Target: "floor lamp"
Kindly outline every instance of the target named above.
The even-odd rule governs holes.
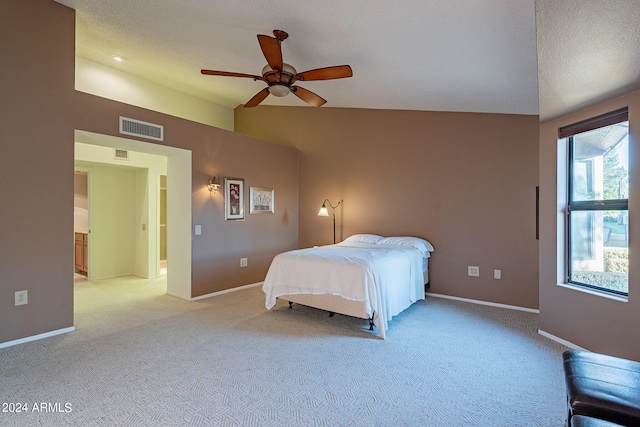
[[[333,242],[335,245],[336,241],[336,224],[335,209],[341,204],[342,200],[335,206],[333,206],[329,200],[325,199],[318,213],[318,216],[329,216],[327,207],[326,206],[327,202],[329,205],[330,208],[331,206],[333,213]]]

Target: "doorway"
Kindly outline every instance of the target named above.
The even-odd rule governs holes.
[[[147,171],[134,162],[126,164],[108,165],[112,169],[135,169],[136,191],[155,196],[147,198],[157,209],[141,203],[136,209],[135,232],[141,242],[140,246],[148,249],[136,255],[139,271],[145,271],[145,266],[154,278],[160,274],[161,230],[160,223],[166,231],[166,252],[165,261],[172,264],[166,275],[167,294],[189,300],[191,295],[191,151],[139,141],[75,130],[76,150],[76,164],[80,159],[83,167],[92,168],[94,172],[89,173],[97,179],[96,168],[105,167],[104,163],[113,163],[113,150],[129,150],[132,154],[139,153],[164,159],[166,166],[165,170]],[[92,194],[92,186],[90,177],[88,188],[88,211],[92,213],[88,218],[88,241],[89,249],[88,276],[92,279],[92,272],[98,274],[100,270],[99,265],[95,262],[100,256],[100,247],[92,245],[92,239],[97,239],[94,214],[99,211],[94,207],[98,202]],[[93,159],[90,163],[83,159],[87,149],[98,149],[103,155],[111,158],[102,162]],[[164,196],[161,195],[161,176],[165,176]],[[160,208],[163,196],[167,202],[163,215]]]
[[[160,182],[160,232],[159,236],[160,240],[160,253],[159,257],[160,267],[160,275],[166,275],[168,266],[167,261],[166,219],[167,205],[167,179],[166,175],[160,175]]]

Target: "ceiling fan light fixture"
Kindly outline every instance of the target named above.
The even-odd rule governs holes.
[[[290,89],[288,86],[280,84],[275,84],[271,86],[269,86],[269,93],[275,96],[279,97],[283,97],[289,94],[290,93]]]

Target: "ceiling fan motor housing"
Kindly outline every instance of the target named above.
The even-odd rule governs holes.
[[[273,96],[283,97],[290,93],[290,89],[289,87],[293,78],[297,73],[294,67],[287,63],[283,63],[282,71],[273,70],[268,64],[263,67],[262,74],[269,87],[269,91]]]

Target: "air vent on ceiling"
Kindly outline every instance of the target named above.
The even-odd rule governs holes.
[[[128,156],[128,152],[127,150],[119,149],[114,149],[115,151],[115,156],[114,154],[115,159],[122,160],[129,160]]]
[[[161,141],[163,140],[163,126],[124,117],[120,117],[120,133],[123,134],[141,137]]]

